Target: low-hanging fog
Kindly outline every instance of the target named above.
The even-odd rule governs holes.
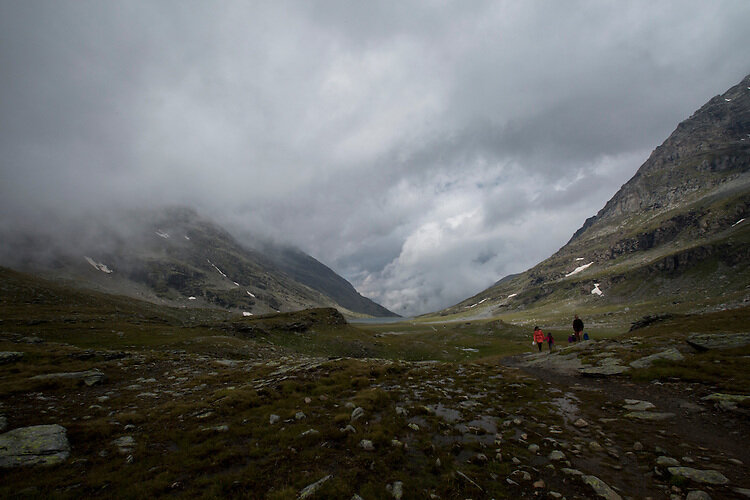
[[[349,279],[360,292],[400,314],[417,314],[446,307],[487,287],[505,275],[527,269],[561,247],[586,218],[596,213],[677,125],[710,98],[738,82],[750,69],[750,1],[519,2],[181,1],[0,1],[0,6],[0,229],[42,230],[98,216],[102,211],[174,204],[188,205],[221,223],[247,242],[263,237],[294,244]]]

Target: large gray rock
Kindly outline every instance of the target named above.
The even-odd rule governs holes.
[[[2,351],[0,354],[0,365],[6,364],[18,361],[24,356],[24,352],[6,351]]]
[[[0,435],[0,467],[13,467],[35,465],[53,465],[61,463],[69,457],[70,447],[67,437],[65,428],[59,425],[53,424],[18,428]]]
[[[713,470],[701,470],[688,467],[670,467],[666,470],[673,476],[684,478],[701,484],[724,485],[729,483],[729,481],[724,475],[717,471]]]
[[[32,377],[32,380],[57,380],[62,379],[83,381],[87,386],[91,386],[103,383],[106,379],[105,374],[97,370],[88,370],[90,371],[55,373],[39,375]]]
[[[671,348],[664,351],[647,356],[634,361],[629,364],[632,368],[645,368],[649,367],[657,360],[666,360],[679,361],[684,359],[684,356],[675,348]]]
[[[585,475],[581,477],[585,483],[593,489],[598,498],[602,498],[606,500],[622,500],[621,496],[613,490],[605,483],[600,479],[592,475]]]
[[[696,334],[689,336],[686,340],[689,345],[699,351],[705,351],[719,349],[730,349],[750,345],[750,333],[731,333],[729,334]]]

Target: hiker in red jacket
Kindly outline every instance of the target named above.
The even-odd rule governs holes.
[[[542,351],[542,347],[545,340],[545,336],[542,330],[537,326],[535,326],[533,336],[534,341],[538,347],[540,353]]]

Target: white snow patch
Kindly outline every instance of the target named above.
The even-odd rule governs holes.
[[[207,262],[215,269],[224,277],[227,278],[227,275],[224,273],[215,265],[208,259],[207,258]]]
[[[239,283],[235,282],[233,282],[234,285],[239,287],[240,286]]]
[[[602,290],[598,287],[601,285],[597,283],[594,285],[594,289],[591,292],[591,294],[596,294],[594,295],[602,296],[603,294]]]
[[[243,311],[243,313],[242,313],[244,317],[248,317],[253,315],[253,313],[249,312]]]
[[[593,261],[589,263],[578,267],[571,272],[565,275],[565,277],[568,277],[574,275],[583,271],[592,265],[593,265]]]
[[[732,99],[728,98],[723,99],[727,102],[731,102],[731,100]]]
[[[574,260],[576,261],[581,261],[585,259],[583,257],[579,257]]]
[[[476,304],[481,304],[487,300],[488,300],[488,298],[484,298],[486,299],[483,299]]]
[[[743,218],[739,220],[730,227],[735,227],[737,225],[741,223],[746,219],[744,218]]]
[[[159,230],[158,230],[154,232],[156,233],[155,234],[162,238],[166,239],[170,238],[169,234],[163,231]]]
[[[461,350],[467,352],[479,352],[479,350],[474,348],[458,348]]]
[[[514,294],[510,294],[507,298],[509,299],[514,297],[518,295],[517,293],[512,293]]]
[[[98,263],[91,258],[87,256],[84,256],[84,257],[88,263],[96,269],[105,273],[110,274],[114,271],[108,268],[105,264],[101,263]]]
[[[184,237],[186,240],[190,241],[190,239],[186,234]]]
[[[196,297],[192,296],[188,297],[188,300],[197,300]]]
[[[468,309],[468,308],[472,308],[478,305],[476,302],[475,304],[473,304],[469,306],[465,307]]]
[[[250,291],[246,291],[248,295],[252,297],[252,298],[256,298],[256,296],[252,293]]]

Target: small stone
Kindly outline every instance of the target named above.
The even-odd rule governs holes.
[[[374,445],[372,441],[370,440],[362,439],[364,440],[361,440],[358,446],[364,450],[367,451],[374,451]]]
[[[309,397],[306,397],[305,396],[304,401],[306,404],[310,404],[312,401],[313,400]]]
[[[587,427],[589,424],[584,420],[585,419],[579,418],[572,424],[576,427],[581,428]]]
[[[349,433],[354,434],[356,433],[356,429],[350,424],[345,427],[340,429],[340,432],[345,433]]]
[[[420,426],[415,423],[409,423],[408,426],[411,429],[418,432],[419,430],[420,432]]]
[[[392,496],[395,500],[401,500],[403,496],[403,483],[400,481],[395,481],[391,487],[390,490],[389,490]]]
[[[531,444],[530,446],[529,444],[528,450],[532,453],[536,453],[539,451],[540,447],[536,444]]]
[[[314,429],[310,429],[300,434],[300,438],[301,437],[315,436],[320,434],[320,432]]]
[[[125,463],[129,465],[133,463],[134,463],[134,456],[131,454],[126,457]]]
[[[685,498],[685,500],[711,500],[711,496],[707,493],[705,491],[699,490],[693,490],[695,491],[690,491]]]
[[[641,442],[635,442],[633,446],[633,450],[636,451],[643,451],[644,448]]]
[[[565,458],[565,454],[558,450],[554,450],[548,455],[548,459],[552,461],[557,461],[564,460]]]
[[[665,456],[658,456],[655,464],[661,467],[670,467],[679,466],[679,461],[673,458]]]
[[[596,441],[589,441],[588,445],[591,451],[598,452],[602,451],[603,449],[601,445]]]
[[[546,486],[544,481],[540,479],[540,480],[534,482],[532,486],[536,489],[544,489]]]
[[[361,407],[356,407],[352,412],[350,420],[352,424],[353,423],[354,423],[365,415],[365,410]]]
[[[630,400],[628,399],[623,407],[625,410],[632,411],[645,411],[656,408],[652,402],[637,400]]]
[[[306,417],[305,413],[301,411],[300,411],[295,414],[295,419],[299,421],[300,420],[305,419]]]
[[[435,462],[435,467],[438,468],[438,469],[442,467],[442,463],[440,459],[441,458],[437,458]]]
[[[613,490],[605,483],[601,480],[595,476],[589,475],[584,475],[582,476],[584,483],[591,487],[598,496],[600,498],[607,500],[621,500],[621,496]]]
[[[357,406],[352,402],[348,402],[346,403],[345,403],[344,407],[348,409],[353,409]]]
[[[478,454],[471,458],[472,463],[481,465],[487,463],[488,459],[486,455],[481,453]]]
[[[404,447],[404,443],[397,439],[393,439],[392,441],[391,439],[391,445],[396,448],[402,448]]]
[[[400,406],[397,406],[395,409],[396,415],[406,417],[408,416],[408,411],[404,408]]]
[[[272,425],[273,425],[277,423],[281,420],[281,417],[280,416],[275,414],[271,414],[269,418],[269,424]]]
[[[517,457],[513,457],[511,461],[514,465],[520,465],[521,463],[521,462]]]

